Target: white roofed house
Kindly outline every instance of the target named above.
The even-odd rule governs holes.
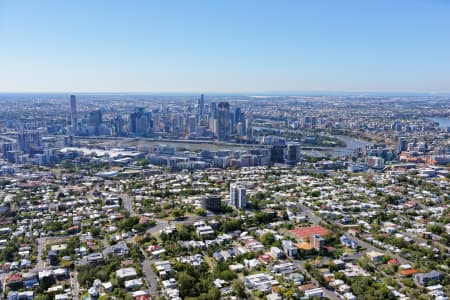
[[[203,225],[205,226],[200,226],[195,229],[198,236],[201,237],[211,236],[214,235],[214,231],[211,226],[207,225]]]
[[[136,272],[135,268],[131,267],[127,268],[123,268],[116,271],[116,277],[119,279],[129,279],[134,278],[137,276],[137,272]]]
[[[136,279],[126,280],[124,283],[125,288],[129,290],[135,289],[141,287],[143,285],[143,281],[142,278],[138,278]]]

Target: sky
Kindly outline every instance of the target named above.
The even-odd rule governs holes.
[[[0,0],[0,92],[148,92],[181,93],[185,92],[256,93],[315,91],[332,92],[405,92],[450,93],[450,0],[379,0],[375,1],[325,0],[271,0],[204,0],[117,1],[111,0]]]

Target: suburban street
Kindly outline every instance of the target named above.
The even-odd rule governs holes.
[[[70,273],[70,279],[72,292],[73,298],[73,300],[78,300],[79,298],[79,284],[77,279],[78,273],[75,271],[71,272]]]
[[[349,239],[350,239],[357,243],[361,246],[365,248],[370,251],[375,251],[385,253],[391,256],[391,257],[395,257],[401,264],[412,264],[412,262],[411,261],[404,258],[397,254],[387,250],[381,249],[369,243],[364,241],[357,237],[350,235],[348,235]],[[302,210],[303,213],[308,217],[309,221],[315,225],[321,224],[319,223],[324,221],[321,218],[314,214],[314,212],[303,204],[299,204],[299,206]]]
[[[316,286],[320,287],[321,285],[306,269],[303,262],[298,260],[291,260],[292,263],[304,274],[311,278],[311,282],[315,284]],[[322,286],[322,289],[326,297],[332,300],[339,300],[339,298],[336,294],[336,293],[330,290],[326,287]]]
[[[144,275],[145,273],[145,278],[149,287],[149,291],[151,295],[158,295],[159,297],[159,293],[157,289],[158,285],[158,278],[156,274],[154,272],[151,266],[152,266],[152,260],[146,257],[142,263],[143,269]]]
[[[37,259],[35,267],[36,271],[39,271],[43,269],[45,265],[44,261],[42,258],[44,250],[46,239],[47,241],[47,237],[42,237],[37,239]]]
[[[120,196],[123,202],[123,208],[129,212],[131,216],[136,214],[135,213],[133,207],[133,202],[128,194],[124,193],[123,192]]]

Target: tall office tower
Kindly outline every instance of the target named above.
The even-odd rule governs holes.
[[[400,136],[398,146],[397,148],[397,152],[400,153],[407,150],[408,142],[405,137],[401,137]]]
[[[282,145],[274,144],[276,145],[272,145],[270,159],[272,163],[284,163],[285,150],[286,146],[287,145]]]
[[[101,110],[94,110],[96,111],[89,112],[88,121],[88,125],[91,126],[92,130],[92,134],[97,135],[99,135],[100,127],[102,124],[102,114]]]
[[[124,132],[123,131],[124,121],[122,117],[120,116],[116,116],[113,121],[113,132],[114,136],[118,137],[123,135]]]
[[[74,95],[70,95],[70,114],[71,122],[72,132],[75,136],[78,132],[77,111],[76,100],[76,96]]]
[[[301,155],[301,147],[299,143],[292,142],[288,142],[290,143],[287,143],[286,154],[286,163],[291,164],[295,164],[300,161]]]
[[[185,115],[176,115],[175,118],[175,131],[179,133],[184,132],[185,132],[186,127],[188,127],[188,132],[189,130],[189,123],[190,121],[188,117],[187,121],[184,116]],[[194,127],[196,121],[194,119]]]
[[[236,124],[235,128],[237,135],[241,137],[246,135],[245,124],[245,123],[240,122]]]
[[[396,120],[397,121],[392,122],[391,127],[391,129],[395,131],[400,132],[402,131],[402,123],[401,125],[400,121]]]
[[[247,204],[246,199],[246,188],[237,184],[230,184],[230,205],[236,208],[246,208]]]
[[[135,112],[134,112],[130,114],[129,123],[129,131],[135,135],[142,136],[151,133],[152,127],[152,116],[150,112],[144,112],[144,108],[136,108]]]
[[[2,154],[3,158],[7,158],[8,152],[13,150],[13,144],[11,143],[3,143],[2,146]]]
[[[192,133],[196,132],[196,118],[193,114],[192,116],[189,116],[187,120],[187,129],[188,133],[192,134]]]
[[[65,136],[64,139],[64,146],[67,147],[72,147],[73,145],[73,137],[71,136]]]
[[[240,135],[244,135],[245,134],[241,131],[245,131],[244,113],[242,112],[241,108],[237,107],[238,108],[235,108],[233,116],[233,126],[232,131],[235,133],[239,131],[242,133],[238,134]],[[241,126],[238,131],[238,125],[241,124]]]
[[[199,116],[203,116],[204,114],[204,106],[205,108],[204,101],[204,96],[202,93],[201,96],[198,100],[198,114]]]
[[[152,116],[152,127],[154,131],[160,131],[161,116],[160,113],[153,113]]]
[[[235,124],[236,124],[243,121],[244,119],[244,115],[240,107],[236,107],[238,108],[235,108],[234,115],[234,120]]]
[[[218,104],[217,111],[217,125],[215,129],[215,133],[218,139],[220,140],[224,140],[230,136],[231,134],[231,123],[230,106],[228,102],[221,102]]]
[[[33,154],[39,152],[41,149],[41,137],[39,131],[34,130],[32,131],[22,131],[18,134],[17,139],[17,143],[20,150],[24,152],[29,154]]]
[[[254,137],[253,136],[252,121],[249,119],[245,119],[244,123],[245,125],[244,127],[246,132],[246,136],[250,137]]]
[[[214,119],[217,117],[217,103],[215,102],[211,102],[210,105],[210,116],[213,120]]]
[[[303,123],[304,125],[304,127],[309,127],[311,124],[311,118],[310,116],[306,116],[304,119]]]

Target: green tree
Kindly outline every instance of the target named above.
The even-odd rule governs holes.
[[[234,280],[231,286],[234,294],[238,299],[245,299],[246,297],[245,288],[244,283],[240,280]]]
[[[175,219],[179,219],[185,216],[185,215],[184,211],[178,209],[173,211],[172,210],[172,215]]]
[[[237,278],[238,277],[236,273],[230,270],[225,270],[219,273],[219,278],[228,281],[230,281]]]
[[[263,244],[267,247],[273,245],[273,244],[275,241],[275,237],[273,233],[269,232],[268,232],[264,234],[263,234],[260,239]]]
[[[193,286],[194,286],[197,280],[186,272],[181,272],[177,274],[177,278],[180,294],[182,298],[193,295],[194,293]]]

